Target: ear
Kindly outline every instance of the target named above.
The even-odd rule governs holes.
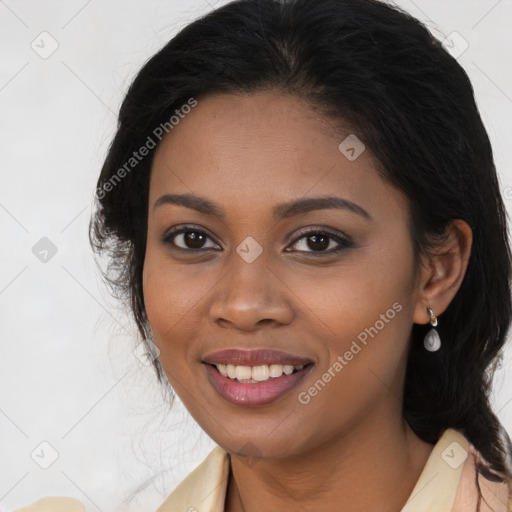
[[[431,250],[429,255],[425,256],[422,262],[416,293],[417,298],[412,322],[419,324],[427,324],[430,319],[426,306],[430,306],[437,317],[447,309],[460,287],[464,277],[470,257],[472,242],[472,230],[466,222],[458,218],[449,223],[443,236],[436,247]]]

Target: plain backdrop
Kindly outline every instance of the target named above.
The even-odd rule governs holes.
[[[154,511],[177,484],[204,458],[214,445],[178,402],[169,410],[152,370],[135,357],[136,333],[128,313],[111,297],[100,279],[88,244],[87,230],[96,179],[115,128],[117,110],[129,84],[139,67],[183,26],[221,3],[210,0],[170,1],[54,0],[0,0],[0,175],[0,233],[2,244],[0,255],[0,451],[0,511],[13,510],[46,495],[69,495],[84,501],[88,511]],[[493,145],[502,188],[510,212],[512,196],[512,143],[512,74],[510,69],[512,0],[404,0],[396,3],[426,23],[440,40],[450,35],[452,49],[472,80],[479,107]],[[506,367],[512,357],[508,348],[504,366],[497,375],[493,396],[495,409],[508,431],[512,434],[512,380]]]

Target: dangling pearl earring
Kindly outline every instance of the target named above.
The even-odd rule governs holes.
[[[432,327],[426,335],[424,339],[424,346],[426,350],[430,352],[434,352],[438,350],[441,346],[441,340],[437,331],[435,328],[437,325],[437,318],[430,307],[426,307],[430,317],[430,322],[429,322]]]

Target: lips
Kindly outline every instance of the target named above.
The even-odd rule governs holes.
[[[248,350],[229,349],[209,354],[203,358],[206,368],[208,379],[218,394],[231,403],[246,406],[258,406],[270,404],[288,392],[299,383],[312,368],[313,363],[310,359],[270,349]]]

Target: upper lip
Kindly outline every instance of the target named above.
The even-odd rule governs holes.
[[[311,359],[271,349],[253,349],[249,350],[231,349],[226,349],[211,353],[203,357],[203,362],[214,365],[223,364],[232,364],[236,366],[251,366],[276,364],[298,366],[309,364],[313,362]]]

